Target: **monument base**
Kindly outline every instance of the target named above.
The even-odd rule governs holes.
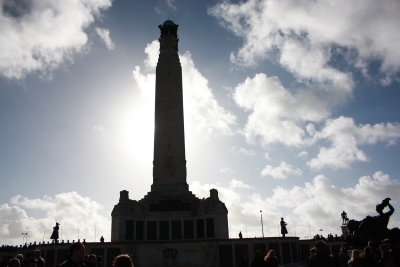
[[[349,235],[349,231],[347,225],[341,225],[341,228],[343,236],[345,236]]]

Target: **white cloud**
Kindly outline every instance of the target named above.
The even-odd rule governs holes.
[[[95,125],[92,130],[94,133],[102,133],[106,130],[105,129],[103,126],[99,125]]]
[[[215,99],[211,89],[208,86],[208,81],[196,68],[189,52],[180,55],[180,60],[182,68],[183,90],[183,99],[185,111],[185,126],[190,125],[190,122],[194,120],[193,126],[200,132],[204,132],[207,136],[230,135],[234,134],[231,127],[236,124],[236,117],[230,112],[221,107]],[[151,110],[154,110],[155,77],[155,73],[142,74],[138,65],[133,72],[133,76],[138,85],[143,95],[147,96],[150,102],[148,104]],[[145,61],[145,65],[148,71],[153,71],[157,63],[159,52],[159,41],[154,41],[146,46],[145,52],[148,58]]]
[[[221,168],[220,171],[222,173],[234,173],[234,172],[231,168],[227,167],[223,168]]]
[[[158,6],[155,7],[155,11],[159,14],[164,14],[164,17],[168,17],[166,16],[169,15],[171,11],[174,12],[178,9],[176,5],[174,0],[164,0],[162,1],[158,1],[160,2]]]
[[[208,13],[218,18],[221,24],[238,36],[244,39],[244,43],[237,53],[231,53],[232,62],[245,66],[253,66],[262,60],[269,58],[273,59],[277,55],[279,63],[301,79],[322,79],[335,83],[340,79],[342,84],[350,84],[350,77],[345,73],[331,67],[329,61],[334,53],[342,54],[346,63],[361,69],[366,75],[368,66],[372,61],[377,60],[381,61],[380,71],[388,76],[398,73],[400,69],[400,52],[396,46],[400,41],[400,34],[397,30],[400,20],[398,14],[400,10],[400,2],[394,0],[376,1],[372,0],[340,1],[300,1],[293,0],[285,1],[252,0],[236,4],[225,2],[215,5]]]
[[[167,0],[167,4],[173,11],[177,10],[177,8],[174,3],[174,0]]]
[[[319,122],[323,119],[328,117],[329,113],[328,109],[331,104],[328,98],[322,99],[311,92],[299,90],[297,94],[293,94],[284,88],[277,77],[268,77],[264,74],[258,74],[253,78],[248,78],[242,83],[236,86],[233,98],[238,105],[246,110],[251,111],[246,124],[242,132],[249,143],[254,143],[254,138],[259,136],[263,145],[279,142],[289,146],[298,146],[302,145],[305,132],[302,125],[307,121]]]
[[[308,154],[308,152],[306,151],[300,151],[302,152],[298,153],[297,157],[302,158],[302,157],[306,157]]]
[[[233,146],[230,150],[236,155],[252,156],[257,154],[253,149],[249,150],[247,150],[244,148],[238,148],[235,146]]]
[[[260,217],[260,210],[262,210],[264,221],[265,236],[277,236],[279,219],[283,216],[288,224],[289,236],[294,236],[294,222],[296,226],[297,237],[309,236],[309,223],[313,235],[317,234],[320,228],[324,228],[324,233],[342,234],[339,226],[341,222],[340,214],[345,209],[350,219],[360,220],[369,215],[376,216],[375,205],[381,202],[385,197],[390,197],[392,205],[397,209],[400,198],[400,183],[381,172],[377,172],[372,176],[363,176],[352,186],[341,188],[332,185],[329,179],[321,175],[315,177],[311,183],[306,183],[302,186],[295,186],[291,188],[274,187],[271,197],[264,197],[256,193],[249,195],[247,191],[240,191],[234,185],[240,181],[234,180],[226,187],[219,184],[206,184],[202,185],[198,182],[194,182],[190,187],[191,191],[199,197],[208,197],[210,188],[217,188],[220,200],[225,203],[228,209],[229,222],[234,236],[240,231],[244,234],[247,227],[248,237],[261,236]],[[396,227],[400,217],[395,212],[389,223],[389,228]]]
[[[251,189],[251,186],[250,186],[246,184],[241,181],[239,181],[235,179],[233,179],[230,184],[230,188],[236,188],[247,189]]]
[[[62,1],[42,0],[32,0],[21,13],[15,14],[18,9],[18,4],[12,1],[2,1],[3,7],[0,14],[0,60],[0,73],[8,78],[19,79],[24,78],[27,74],[35,72],[40,72],[44,77],[51,78],[51,71],[66,63],[72,63],[74,53],[81,53],[88,49],[88,37],[84,30],[93,23],[102,10],[108,9],[111,5],[111,0],[86,1],[82,0],[75,1],[69,0]]]
[[[344,188],[338,188],[332,185],[328,178],[321,175],[315,177],[311,183],[306,183],[304,187],[294,187],[291,189],[275,188],[273,197],[265,199],[269,205],[293,208],[293,213],[316,224],[319,220],[321,226],[326,225],[329,227],[337,227],[337,223],[331,223],[339,220],[339,216],[343,208],[348,214],[350,219],[354,219],[358,220],[362,219],[367,215],[377,215],[374,208],[376,204],[380,203],[382,199],[388,197],[392,198],[392,202],[397,203],[400,197],[400,186],[399,182],[390,179],[389,176],[380,172],[376,172],[373,177],[365,176],[360,178],[357,184],[352,187]]]
[[[252,0],[236,4],[228,2],[220,3],[209,9],[209,13],[219,19],[221,24],[243,39],[244,43],[237,53],[232,53],[231,58],[232,62],[240,66],[256,66],[261,60],[269,59],[277,62],[292,74],[301,85],[296,88],[285,89],[277,77],[269,77],[261,73],[237,85],[234,90],[233,98],[239,107],[250,112],[246,124],[241,131],[248,143],[255,144],[258,140],[264,147],[276,143],[297,147],[315,145],[317,141],[328,140],[333,144],[331,148],[321,147],[318,156],[307,163],[314,169],[319,169],[324,167],[347,168],[355,161],[367,161],[368,157],[359,147],[364,144],[374,144],[378,141],[387,141],[393,144],[399,137],[397,124],[380,124],[373,126],[353,126],[360,129],[342,134],[339,127],[328,127],[331,122],[342,118],[328,120],[324,126],[324,121],[330,118],[332,110],[343,104],[351,98],[354,85],[351,73],[339,70],[338,66],[331,63],[334,57],[340,55],[345,63],[361,69],[367,75],[368,64],[377,60],[381,61],[381,73],[387,77],[381,79],[382,83],[389,84],[394,74],[399,72],[400,68],[399,50],[392,45],[393,41],[400,40],[400,33],[394,30],[400,19],[394,10],[400,11],[400,3],[388,0],[378,4],[374,1],[331,2],[323,1],[282,1]],[[388,33],[376,29],[388,28]],[[377,23],[371,23],[372,17]]]
[[[154,40],[151,44],[148,44],[144,50],[147,56],[148,57],[144,60],[145,66],[147,71],[155,71],[158,62],[159,52],[159,47],[160,45],[158,40]]]
[[[22,221],[28,219],[26,212],[20,208],[16,206],[9,206],[8,204],[4,204],[0,206],[0,235],[3,240],[10,239],[20,239],[21,233],[21,229],[26,229],[22,223]],[[10,244],[10,240],[6,243]]]
[[[243,46],[237,52],[231,54],[231,61],[239,66],[250,67],[268,59],[278,63],[292,74],[300,85],[295,88],[284,88],[277,77],[269,77],[261,73],[247,79],[235,87],[233,97],[238,106],[249,112],[246,124],[241,131],[248,143],[255,144],[258,140],[264,147],[276,143],[297,147],[315,145],[317,141],[331,141],[331,147],[322,146],[317,157],[310,160],[307,164],[314,169],[320,169],[324,167],[347,168],[355,161],[368,161],[368,156],[360,149],[360,145],[371,144],[383,141],[393,144],[399,137],[399,127],[397,123],[356,126],[351,118],[342,118],[330,119],[331,111],[346,103],[352,96],[354,85],[352,74],[346,71],[358,68],[364,75],[368,76],[369,63],[381,62],[379,79],[382,85],[389,85],[400,70],[400,51],[394,44],[400,42],[400,34],[396,29],[396,25],[400,24],[400,2],[393,0],[386,0],[378,3],[372,0],[362,1],[285,1],[252,0],[236,4],[225,2],[220,3],[209,9],[208,13],[217,18],[222,25],[244,40]],[[342,124],[351,120],[351,130],[343,132]],[[339,57],[341,63],[331,63]]]
[[[275,179],[286,179],[288,175],[292,174],[293,175],[300,176],[302,175],[302,171],[298,168],[294,169],[291,165],[283,161],[282,160],[279,166],[274,168],[273,166],[269,165],[266,166],[261,172],[261,176],[271,176]]]
[[[110,33],[108,29],[100,28],[96,27],[95,29],[98,35],[99,35],[106,45],[108,50],[113,50],[115,46],[115,45],[111,39],[109,35]]]
[[[62,229],[62,239],[67,240],[78,240],[77,233],[79,227],[81,241],[86,238],[86,241],[94,241],[95,235],[95,224],[98,238],[102,235],[109,241],[111,237],[111,223],[110,218],[103,215],[109,213],[109,211],[105,212],[101,205],[87,197],[83,197],[75,192],[57,194],[53,197],[45,196],[41,199],[30,199],[19,195],[12,198],[10,201],[12,205],[4,204],[0,206],[0,238],[10,244],[21,244],[21,231],[28,229],[28,242],[36,241],[41,243],[45,231],[44,241],[50,241],[52,230],[56,222],[60,222]],[[42,218],[36,218],[29,216],[30,210],[40,210],[45,211],[46,215]]]
[[[242,83],[236,86],[233,98],[240,107],[250,112],[245,126],[241,131],[248,143],[254,144],[258,141],[265,147],[271,144],[280,143],[285,145],[298,147],[314,145],[319,141],[326,140],[332,144],[330,148],[321,147],[318,156],[307,163],[312,169],[320,169],[324,167],[341,168],[348,168],[354,161],[367,161],[369,157],[360,149],[360,145],[372,145],[378,142],[386,142],[390,145],[395,143],[400,137],[400,123],[383,123],[372,125],[356,125],[352,118],[341,117],[334,119],[329,119],[332,102],[328,95],[314,93],[310,91],[301,90],[296,93],[291,93],[283,87],[277,77],[268,77],[264,74],[258,74],[253,78],[248,78]]]
[[[356,161],[368,161],[368,156],[358,147],[361,145],[368,144],[370,145],[379,142],[386,142],[390,145],[395,143],[400,137],[400,124],[396,123],[376,124],[372,126],[368,124],[364,125],[355,125],[354,120],[350,118],[342,117],[338,117],[340,118],[328,120],[323,128],[313,136],[314,140],[325,139],[329,140],[333,146],[329,147],[321,147],[316,158],[311,159],[307,164],[313,169],[320,169],[324,167],[341,168],[349,168],[351,164]]]

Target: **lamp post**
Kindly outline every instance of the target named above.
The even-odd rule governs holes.
[[[263,227],[262,214],[262,210],[260,210],[261,218],[262,234],[263,239],[264,237]]]
[[[26,232],[24,233],[22,233],[23,239],[22,245],[24,246],[24,241],[26,238],[26,242],[27,244],[27,239],[28,233]]]
[[[24,245],[24,239],[26,244],[27,242],[28,244],[28,228],[27,228],[25,233],[22,233],[22,245]]]

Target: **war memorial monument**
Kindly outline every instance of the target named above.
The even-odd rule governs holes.
[[[228,211],[224,203],[220,200],[216,189],[211,189],[209,197],[202,199],[197,198],[189,189],[187,182],[184,129],[182,82],[182,71],[178,51],[178,25],[168,19],[160,27],[160,52],[156,70],[155,121],[154,144],[153,179],[150,192],[139,200],[130,200],[128,191],[124,190],[120,192],[119,201],[114,207],[111,214],[111,239],[99,242],[87,242],[83,239],[87,254],[101,255],[104,259],[104,267],[111,267],[113,258],[118,255],[124,253],[131,255],[135,267],[180,266],[184,267],[216,266],[227,267],[238,266],[243,253],[247,254],[249,263],[253,260],[255,252],[259,249],[264,256],[270,249],[275,250],[279,266],[298,266],[306,259],[315,240],[300,240],[295,236],[255,238],[229,238],[228,223]],[[29,246],[5,247],[0,248],[0,260],[4,261],[24,252],[26,258],[33,254],[34,248],[41,250],[47,267],[52,267],[66,260],[72,240],[56,240],[51,243],[34,243]],[[329,253],[336,253],[345,241],[327,242]]]
[[[119,203],[115,206],[112,212],[112,229],[111,242],[134,240],[140,241],[161,240],[198,239],[208,238],[228,239],[228,221],[227,216],[228,212],[224,204],[218,199],[218,191],[214,189],[210,190],[210,197],[205,199],[201,200],[190,192],[186,179],[186,166],[182,83],[182,71],[178,53],[178,38],[177,34],[178,26],[168,19],[164,24],[159,26],[161,33],[159,40],[160,44],[160,52],[156,70],[155,117],[153,179],[151,190],[144,198],[138,201],[130,200],[127,191],[121,191]]]

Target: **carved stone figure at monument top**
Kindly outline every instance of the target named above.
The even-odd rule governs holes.
[[[365,245],[368,241],[372,241],[379,242],[385,239],[391,239],[395,243],[400,242],[400,231],[397,227],[390,229],[387,228],[388,223],[391,216],[394,212],[394,208],[389,202],[391,198],[386,198],[380,204],[376,205],[377,216],[366,216],[362,221],[350,220],[347,223],[347,227],[349,231],[349,234],[346,238],[346,240],[350,245],[361,246]],[[388,207],[390,211],[384,212],[385,207]]]
[[[225,204],[219,200],[217,189],[210,189],[210,197],[201,200],[189,191],[187,180],[185,149],[182,71],[178,51],[178,44],[179,40],[177,32],[179,26],[170,20],[166,20],[163,24],[158,26],[160,30],[160,52],[156,69],[155,116],[153,179],[150,192],[139,201],[129,199],[129,192],[125,190],[121,191],[119,202],[112,211],[112,232],[111,241],[142,240],[194,239],[209,238],[228,238],[228,227],[227,210]]]
[[[344,210],[341,214],[342,220],[342,225],[345,225],[349,219],[347,218],[347,214]]]

